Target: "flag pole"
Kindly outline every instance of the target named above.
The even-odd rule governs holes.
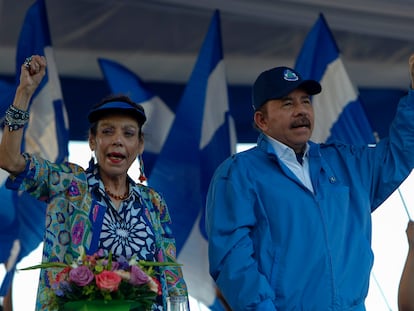
[[[391,311],[392,311],[392,308],[391,308],[389,303],[385,295],[383,290],[378,281],[373,271],[372,270],[371,275],[372,277],[377,286],[384,301],[387,306],[388,310]]]
[[[401,188],[398,188],[398,192],[400,196],[401,200],[403,204],[403,206],[410,221],[412,220],[411,216],[409,212],[404,198],[400,189]]]

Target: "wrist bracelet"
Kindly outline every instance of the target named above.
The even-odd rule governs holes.
[[[27,111],[22,110],[11,105],[7,110],[6,112],[5,121],[5,125],[9,127],[9,131],[19,130],[20,129],[24,127],[29,120],[29,112]]]

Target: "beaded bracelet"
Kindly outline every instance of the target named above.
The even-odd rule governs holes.
[[[22,128],[28,123],[29,119],[29,112],[17,108],[12,105],[7,109],[5,119],[5,125],[9,127],[9,131],[12,131],[17,130]]]

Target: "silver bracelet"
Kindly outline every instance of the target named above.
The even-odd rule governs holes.
[[[5,125],[9,127],[9,131],[13,131],[18,130],[22,128],[28,123],[29,119],[29,112],[17,108],[12,105],[7,109],[5,119]]]

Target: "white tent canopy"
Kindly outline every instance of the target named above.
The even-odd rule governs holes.
[[[96,59],[100,57],[107,57],[120,62],[147,80],[181,82],[187,81],[214,9],[219,9],[221,13],[223,44],[229,83],[250,84],[261,70],[273,65],[293,65],[305,36],[317,18],[319,13],[323,13],[343,54],[343,58],[353,82],[358,86],[407,87],[407,59],[413,49],[414,16],[412,12],[412,2],[405,0],[367,0],[363,1],[351,0],[299,0],[279,1],[257,0],[162,0],[158,1],[144,0],[60,0],[56,1],[46,0],[59,75],[78,77],[102,77]],[[0,0],[0,74],[14,74],[14,62],[16,42],[26,10],[35,1],[31,0]]]

